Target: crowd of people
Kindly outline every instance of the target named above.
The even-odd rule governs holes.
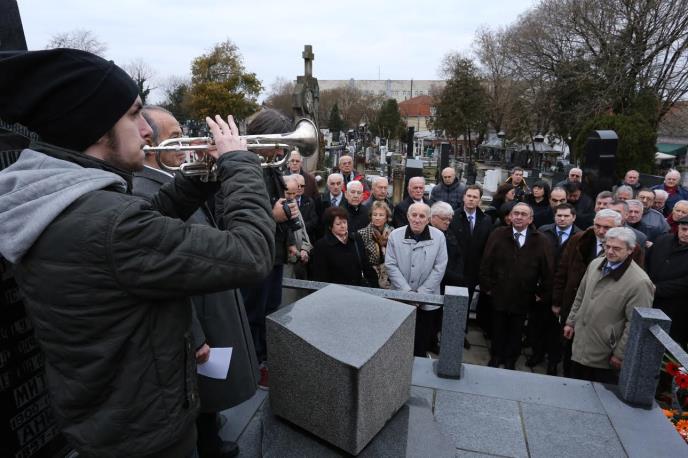
[[[631,169],[617,186],[591,196],[586,192],[581,168],[572,168],[566,178],[552,186],[542,179],[528,187],[521,168],[515,167],[484,210],[480,209],[482,187],[460,183],[453,168],[441,170],[441,179],[427,197],[423,177],[409,178],[405,198],[394,207],[389,200],[387,178],[375,177],[370,185],[370,198],[362,202],[360,196],[366,187],[363,177],[351,171],[352,157],[341,156],[339,171],[328,175],[326,192],[312,195],[316,212],[311,268],[304,269],[304,278],[321,281],[438,294],[448,285],[468,287],[470,300],[477,303],[477,321],[491,342],[489,366],[514,369],[524,346],[532,348],[525,362],[530,368],[546,362],[548,374],[610,382],[615,381],[621,366],[633,306],[660,307],[673,321],[671,336],[683,346],[688,342],[688,319],[682,303],[688,290],[688,189],[679,185],[680,173],[671,169],[660,186],[643,187],[637,171]],[[418,307],[414,354],[421,357],[438,351],[441,327],[441,309],[425,304]],[[302,170],[290,169],[286,174],[310,175]],[[604,297],[605,306],[598,309],[592,303]]]
[[[248,148],[231,116],[205,119],[215,141],[206,153],[213,158],[216,182],[169,171],[183,162],[184,155],[145,153],[143,148],[183,134],[178,121],[164,108],[142,105],[136,83],[118,66],[90,53],[68,49],[13,52],[0,56],[0,88],[0,114],[3,120],[22,124],[40,136],[0,176],[0,254],[14,265],[17,282],[45,358],[46,378],[56,419],[65,437],[83,456],[178,456],[227,457],[238,454],[238,445],[220,438],[221,411],[249,399],[258,387],[269,388],[268,350],[265,337],[265,317],[284,303],[282,279],[286,277],[441,295],[446,285],[464,286],[478,305],[478,322],[492,342],[489,365],[514,369],[525,337],[533,351],[526,363],[532,367],[547,358],[549,374],[557,374],[560,361],[566,376],[613,382],[623,361],[632,307],[660,307],[673,319],[671,334],[684,347],[688,338],[688,319],[684,305],[688,284],[688,191],[679,184],[680,174],[670,170],[661,186],[644,188],[636,171],[629,171],[617,188],[588,196],[578,167],[571,170],[567,179],[552,186],[541,180],[528,187],[522,170],[516,167],[485,210],[480,207],[483,191],[479,185],[462,185],[452,168],[441,170],[441,180],[427,197],[422,176],[408,179],[406,198],[394,206],[388,195],[388,179],[378,176],[370,183],[355,170],[352,156],[340,156],[337,171],[326,178],[326,190],[320,194],[315,178],[304,170],[300,153],[291,151],[286,168],[264,167]],[[414,355],[423,356],[437,351],[442,319],[441,307],[418,303]],[[292,119],[266,108],[248,122],[248,135],[291,132]],[[222,380],[196,375],[196,367],[211,358],[215,347],[233,347],[229,376]],[[277,148],[260,152],[268,160],[284,152]]]

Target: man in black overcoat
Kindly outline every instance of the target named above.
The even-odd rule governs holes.
[[[487,242],[480,267],[480,285],[481,293],[491,295],[493,308],[492,317],[492,352],[489,365],[497,368],[502,362],[507,369],[514,369],[521,350],[521,339],[526,315],[533,302],[548,304],[551,296],[553,271],[554,271],[552,250],[544,235],[531,227],[533,216],[533,210],[527,203],[517,203],[510,212],[511,226],[499,227],[492,232]]]

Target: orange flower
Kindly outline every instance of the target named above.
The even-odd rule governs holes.
[[[679,430],[688,431],[688,420],[681,420],[676,423],[676,429]]]
[[[671,418],[674,416],[674,415],[673,411],[666,409],[662,409],[663,412],[666,417]]]

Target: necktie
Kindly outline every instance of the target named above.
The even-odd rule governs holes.
[[[603,277],[608,275],[612,270],[612,269],[609,265],[605,265],[603,268]]]
[[[337,206],[337,199],[333,197],[331,200],[331,206],[333,207]]]
[[[563,231],[558,231],[558,242],[560,246],[563,244],[563,237],[565,234],[565,232]]]
[[[473,232],[474,228],[474,215],[468,215],[468,219],[470,227],[471,234]]]
[[[519,232],[515,232],[513,235],[516,243],[519,248],[521,247],[520,240],[520,238],[522,234]]]
[[[598,242],[597,245],[597,251],[596,253],[598,257],[603,251],[603,244],[602,242]]]

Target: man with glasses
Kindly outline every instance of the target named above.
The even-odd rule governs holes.
[[[304,178],[305,186],[303,193],[306,196],[315,199],[318,197],[318,193],[317,184],[314,176],[308,172],[305,171],[302,166],[303,160],[302,155],[296,150],[291,152],[288,162],[288,166],[287,175],[300,175]]]
[[[635,307],[652,307],[655,289],[650,279],[640,266],[633,261],[632,254],[636,246],[635,234],[629,228],[615,227],[606,232],[604,240],[604,256],[594,259],[589,265],[577,291],[576,297],[569,314],[563,332],[565,338],[570,339],[575,335],[572,351],[572,374],[574,378],[596,382],[616,384],[618,380],[618,372],[622,367],[630,326],[630,318]]]
[[[363,175],[357,173],[354,169],[354,164],[353,157],[348,155],[342,155],[338,161],[340,172],[343,177],[344,182],[343,187],[343,191],[346,191],[348,183],[352,181],[358,181],[362,183],[364,189],[363,194],[363,201],[369,200],[370,195],[370,191]]]
[[[561,322],[565,323],[574,300],[580,283],[590,262],[602,254],[604,238],[608,230],[622,226],[623,222],[620,213],[605,207],[596,213],[593,226],[572,236],[564,249],[554,279],[552,302],[552,310],[554,314],[559,316]],[[567,340],[564,345],[563,364],[564,377],[571,377],[571,341]],[[640,247],[636,246],[632,254],[633,258],[638,265],[643,266],[644,256]]]

